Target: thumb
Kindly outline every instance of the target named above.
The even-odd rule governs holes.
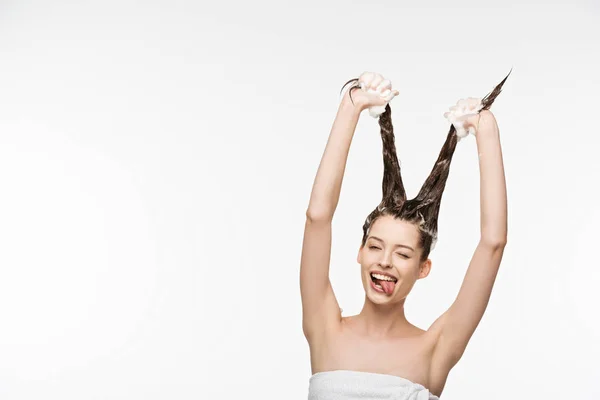
[[[382,97],[383,100],[384,98],[385,103],[386,103],[390,102],[393,98],[397,96],[400,93],[396,90],[392,90],[394,91],[389,91],[386,96]]]

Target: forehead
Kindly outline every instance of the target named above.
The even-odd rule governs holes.
[[[414,224],[394,218],[386,215],[379,218],[374,222],[369,232],[369,236],[376,236],[384,240],[388,244],[399,243],[408,245],[416,248],[419,238],[418,228]]]

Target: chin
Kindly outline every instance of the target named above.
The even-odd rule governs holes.
[[[389,303],[391,299],[389,298],[383,298],[380,296],[376,295],[372,295],[368,294],[367,296],[370,302],[376,304],[385,304]]]
[[[379,296],[376,294],[374,295],[367,295],[368,298],[371,303],[379,305],[384,305],[392,303],[393,298],[391,297],[387,297]]]

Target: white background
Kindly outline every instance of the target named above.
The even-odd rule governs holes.
[[[434,164],[449,127],[442,114],[461,97],[483,97],[514,68],[492,108],[500,127],[509,197],[509,240],[488,309],[462,360],[451,372],[442,399],[600,398],[600,354],[598,230],[600,225],[598,139],[600,5],[593,0],[574,2],[433,2],[363,1],[276,2],[106,1],[0,1],[0,399],[306,399],[310,369],[308,348],[301,330],[299,264],[305,214],[313,181],[337,108],[342,84],[366,70],[381,72],[402,92],[391,104],[397,145],[409,198],[415,195]],[[425,330],[454,300],[479,236],[479,182],[476,143],[471,136],[457,146],[441,208],[438,243],[430,276],[416,285],[405,306],[408,319]],[[364,112],[354,137],[334,226],[331,279],[345,316],[360,312],[364,299],[356,257],[365,218],[381,199],[382,155],[377,121]]]

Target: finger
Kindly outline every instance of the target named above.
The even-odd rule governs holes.
[[[359,78],[359,82],[361,85],[361,89],[365,90],[369,87],[375,75],[371,72],[363,72]]]
[[[371,82],[369,86],[371,89],[376,90],[379,85],[383,80],[383,78],[380,74],[376,74]]]
[[[383,92],[391,89],[391,81],[387,79],[385,79],[378,85],[376,90],[380,92]]]
[[[380,96],[383,98],[388,102],[392,100],[396,95],[397,91],[393,91],[387,90]]]

